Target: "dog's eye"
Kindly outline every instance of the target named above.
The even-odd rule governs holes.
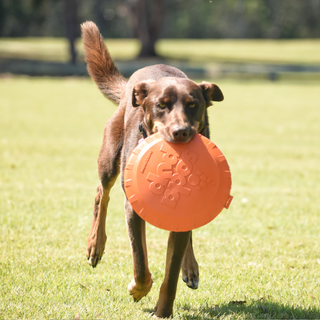
[[[159,102],[158,107],[162,109],[166,108],[166,105],[162,103],[160,103]]]
[[[193,102],[193,104],[191,104],[190,103],[189,108],[194,108],[196,106]]]

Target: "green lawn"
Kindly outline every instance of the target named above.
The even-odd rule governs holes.
[[[0,58],[9,58],[32,59],[52,61],[67,62],[69,59],[69,45],[66,38],[0,38]],[[113,57],[121,60],[132,59],[139,53],[139,44],[137,40],[133,39],[111,39],[106,41]],[[83,44],[81,39],[78,39],[76,43],[76,48],[80,56],[78,60],[83,61]]]
[[[81,319],[147,319],[157,300],[160,285],[163,277],[167,232],[148,226],[147,230],[150,267],[155,284],[147,297],[135,304],[126,290],[132,276],[131,255],[123,211],[123,195],[118,182],[112,192],[112,199],[107,220],[108,241],[105,254],[100,264],[94,269],[87,265],[85,255],[86,239],[90,229],[95,189],[98,184],[96,160],[99,151],[104,123],[117,108],[104,99],[89,79],[74,79],[26,78],[0,78],[0,319],[74,319],[77,313]],[[320,318],[320,124],[319,82],[295,82],[239,81],[223,80],[218,83],[226,96],[225,101],[210,107],[211,137],[228,159],[233,178],[232,194],[234,198],[229,210],[225,210],[211,223],[194,231],[194,245],[200,268],[200,288],[192,292],[180,279],[174,310],[175,319],[309,319]]]
[[[205,39],[201,40],[181,39],[160,39],[156,47],[158,53],[163,57],[177,59],[182,59],[197,63],[204,62],[229,63],[250,63],[255,62],[262,63],[315,65],[320,64],[320,39],[315,39],[311,40],[307,39],[299,40],[216,40]],[[65,62],[69,60],[68,51],[68,44],[65,38],[0,38],[0,58],[18,58],[47,60]],[[106,39],[105,41],[113,57],[119,60],[134,59],[137,55],[140,47],[138,41],[134,39]],[[80,38],[77,42],[77,49],[80,55],[79,59],[83,61],[83,47]]]
[[[320,56],[318,53],[320,50],[320,39],[312,40],[305,39],[301,40],[268,40],[264,39],[258,40],[230,40],[226,39],[222,40],[198,40],[176,39],[174,40],[160,40],[157,46],[159,54],[177,59],[185,59],[190,61],[203,62],[234,63],[251,63],[255,62],[260,63],[283,64],[300,64],[304,65],[315,64],[320,64]]]

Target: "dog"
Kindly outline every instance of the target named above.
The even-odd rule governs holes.
[[[119,106],[114,114],[106,123],[104,130],[103,140],[98,159],[98,171],[101,184],[97,187],[91,228],[87,243],[86,253],[89,264],[94,268],[100,260],[104,252],[107,238],[105,231],[105,223],[110,191],[120,173],[122,189],[124,189],[123,174],[128,157],[141,139],[158,132],[162,138],[171,143],[186,143],[199,133],[209,138],[209,126],[207,108],[211,105],[211,101],[222,101],[224,97],[222,92],[218,86],[212,83],[204,82],[197,84],[189,79],[183,72],[176,68],[162,64],[146,67],[138,70],[127,80],[120,74],[104,44],[103,39],[97,27],[93,22],[87,21],[81,25],[87,69],[91,77],[105,96]],[[174,302],[180,270],[182,270],[182,279],[191,289],[197,289],[199,282],[199,271],[192,245],[192,231],[186,232],[169,232],[165,273],[158,300],[154,310],[154,316],[164,318],[172,316]],[[136,214],[127,199],[125,199],[125,215],[133,259],[133,280],[128,284],[128,289],[134,300],[138,301],[148,294],[152,286],[152,278],[148,266],[145,227],[145,221]]]

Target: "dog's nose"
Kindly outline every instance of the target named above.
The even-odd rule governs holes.
[[[174,125],[171,129],[172,135],[175,141],[180,142],[184,142],[188,141],[190,133],[190,128],[187,126]]]

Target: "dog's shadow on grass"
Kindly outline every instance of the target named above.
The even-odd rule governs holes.
[[[300,307],[285,305],[263,299],[262,300],[250,301],[234,301],[220,305],[202,305],[199,309],[195,310],[192,306],[187,304],[180,307],[182,311],[180,319],[203,319],[203,320],[228,317],[234,318],[241,317],[245,319],[320,319],[320,310],[314,306],[307,309],[304,309]]]
[[[203,320],[216,319],[228,317],[235,318],[241,317],[245,319],[320,319],[320,310],[315,307],[312,307],[305,309],[298,307],[286,305],[264,300],[259,300],[255,301],[232,301],[232,302],[220,305],[213,305],[211,306],[206,304],[197,309],[195,309],[192,305],[186,304],[178,306],[179,314],[175,313],[173,317],[179,319],[194,320],[200,319]],[[144,309],[144,311],[150,314],[154,310],[148,309]]]

